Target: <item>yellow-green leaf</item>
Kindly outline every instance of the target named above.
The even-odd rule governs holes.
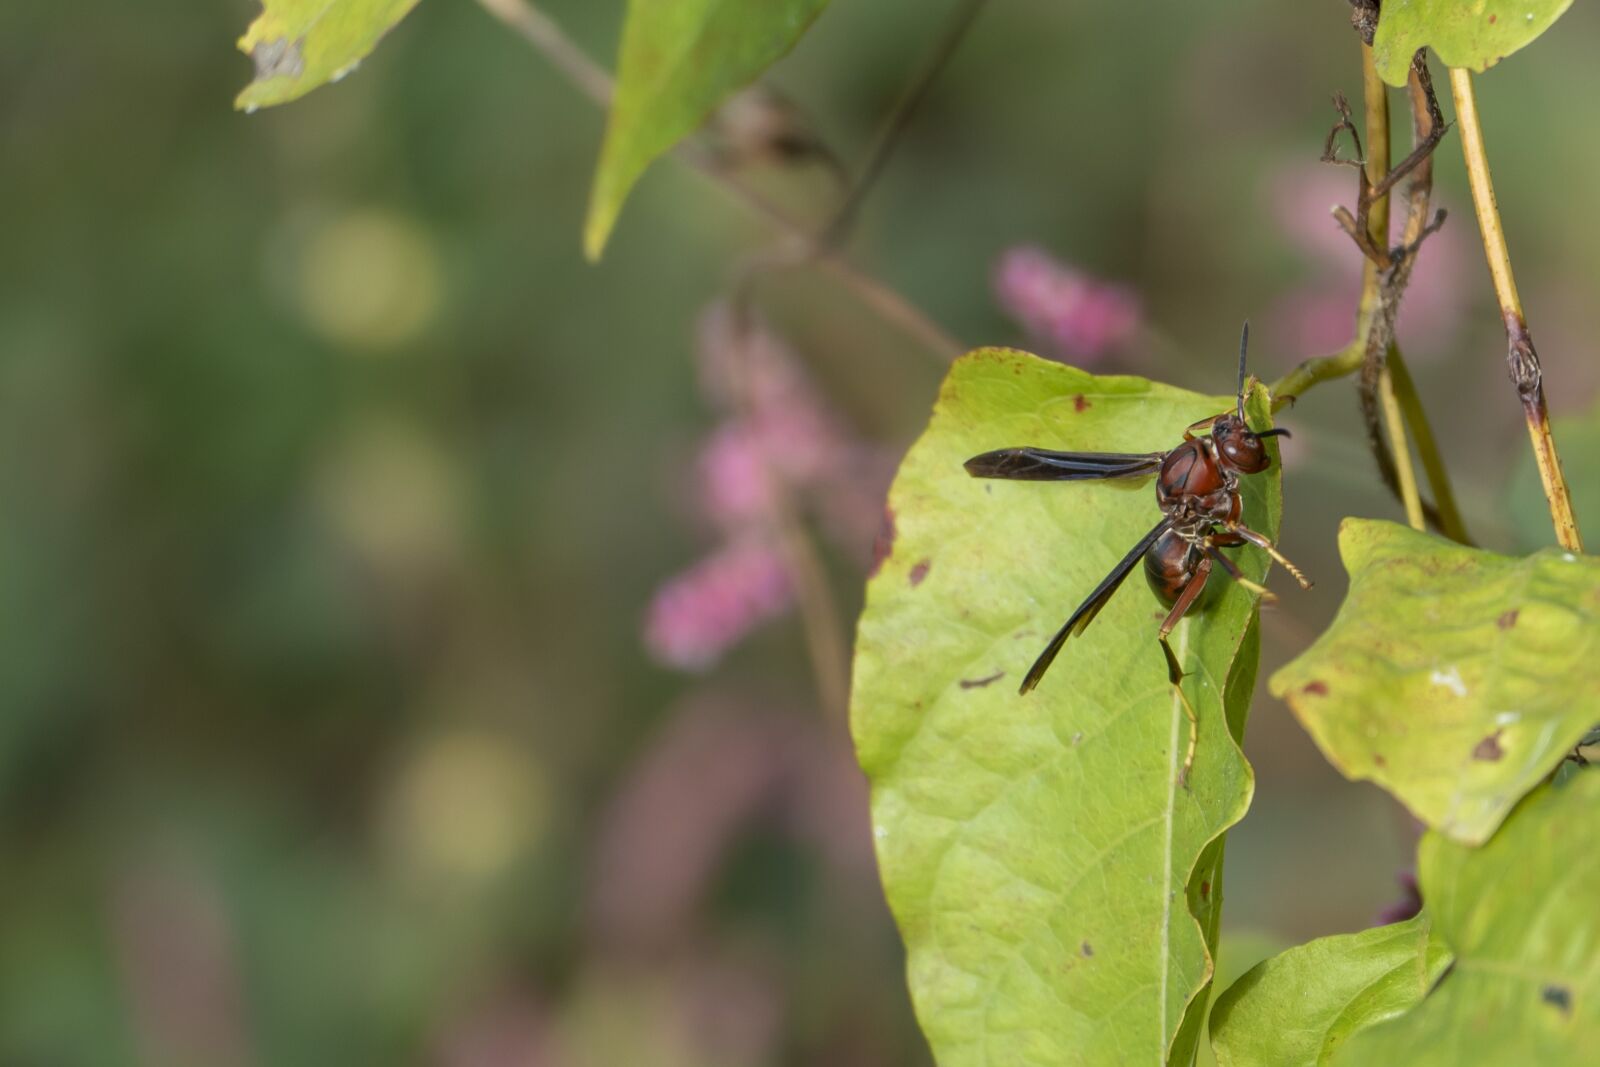
[[[1412,56],[1419,48],[1432,47],[1444,64],[1481,72],[1539,37],[1571,4],[1573,0],[1384,0],[1373,44],[1373,54],[1380,76],[1391,85],[1404,86]]]
[[[1159,517],[1151,482],[1035,483],[973,480],[962,468],[967,457],[999,447],[1029,444],[1066,450],[1140,452],[1173,447],[1188,424],[1230,407],[1231,398],[1201,396],[1131,377],[1098,377],[1019,352],[990,349],[960,358],[946,379],[929,427],[908,453],[891,492],[893,549],[869,585],[856,648],[852,724],[860,760],[871,781],[874,834],[886,893],[907,945],[911,996],[936,1057],[942,1065],[1188,1063],[1200,1031],[1221,894],[1221,834],[1243,816],[1254,788],[1239,746],[1257,662],[1254,597],[1218,573],[1208,605],[1174,630],[1174,643],[1190,674],[1184,685],[1201,720],[1197,755],[1187,788],[1178,779],[1188,731],[1155,636],[1164,610],[1136,573],[1081,637],[1073,638],[1035,692],[1019,697],[1017,685],[1050,635]],[[1245,480],[1245,520],[1271,537],[1281,502],[1275,469]],[[1266,561],[1254,548],[1236,556],[1245,573],[1260,579]],[[1250,406],[1257,427],[1268,425],[1264,392]],[[1225,382],[1232,360],[1216,361]]]
[[[1432,934],[1432,919],[1426,912],[1409,920],[1356,933],[1322,938],[1284,952],[1252,968],[1218,998],[1210,1019],[1211,1039],[1219,1067],[1324,1067],[1345,1042],[1361,1030],[1406,1012],[1422,1001],[1452,959],[1448,948]]]
[[[238,43],[239,49],[252,57],[256,67],[255,79],[237,96],[234,107],[249,111],[292,101],[329,82],[340,80],[374,49],[379,39],[411,11],[419,0],[263,0],[263,10]]]
[[[1434,919],[1435,932],[1455,953],[1454,965],[1424,1001],[1411,1011],[1355,1035],[1334,1062],[1337,1067],[1401,1064],[1411,1067],[1502,1067],[1509,1065],[1576,1067],[1594,1063],[1600,1018],[1600,847],[1594,815],[1600,810],[1600,774],[1590,771],[1540,789],[1526,799],[1485,846],[1472,849],[1430,832],[1419,849],[1419,875],[1423,898]]]
[[[1242,929],[1230,929],[1222,932],[1214,947],[1216,963],[1212,989],[1211,1003],[1215,1002],[1215,992],[1227,989],[1240,977],[1260,962],[1286,949],[1287,945],[1281,935],[1247,927]],[[1203,1026],[1195,1067],[1218,1067],[1209,1037]],[[1183,1060],[1173,1057],[1170,1062],[1180,1065]],[[1209,1021],[1209,1011],[1200,1011],[1195,1013],[1207,1016]]]
[[[606,243],[625,198],[651,162],[701,125],[720,103],[786,54],[824,8],[829,0],[630,0],[618,60],[617,83],[588,212],[584,240],[587,256],[597,260]]]
[[[1429,825],[1458,840],[1474,844],[1486,840],[1517,801],[1558,763],[1600,715],[1600,560],[1551,549],[1518,559],[1471,549],[1391,523],[1348,519],[1340,529],[1340,550],[1350,577],[1349,593],[1335,620],[1313,646],[1271,678],[1271,691],[1288,702],[1328,759],[1350,779],[1371,779],[1395,795]]]

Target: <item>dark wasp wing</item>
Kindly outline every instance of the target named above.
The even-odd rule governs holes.
[[[973,477],[1036,481],[1068,481],[1131,478],[1147,476],[1158,471],[1168,453],[1145,453],[1141,454],[1065,452],[1028,447],[1017,447],[997,450],[974,456],[963,465]]]
[[[1069,637],[1082,633],[1116,592],[1128,575],[1160,537],[1171,527],[1173,519],[1165,517],[1134,546],[1081,605],[1075,610],[1034,663],[1019,688],[1019,693],[1027,693],[1037,685],[1051,665]]]

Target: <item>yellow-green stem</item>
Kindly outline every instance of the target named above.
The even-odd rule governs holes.
[[[1294,401],[1315,385],[1347,376],[1360,369],[1364,357],[1365,343],[1359,338],[1338,352],[1305,360],[1269,386],[1275,411]]]
[[[1446,536],[1462,544],[1473,545],[1460,513],[1444,463],[1419,396],[1406,364],[1398,348],[1392,346],[1387,362],[1393,394],[1412,438],[1432,491],[1441,529]]]
[[[1449,74],[1470,185],[1487,261],[1508,339],[1508,363],[1523,409],[1558,542],[1569,551],[1582,552],[1582,543],[1569,492],[1552,437],[1542,384],[1542,373],[1516,287],[1504,231],[1497,207],[1470,72],[1453,67]]]
[[[1420,532],[1426,529],[1426,522],[1405,431],[1405,425],[1393,385],[1391,369],[1386,365],[1380,374],[1378,385],[1379,398],[1388,435],[1401,497],[1409,525]]]

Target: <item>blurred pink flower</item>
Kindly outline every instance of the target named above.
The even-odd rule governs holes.
[[[659,956],[695,942],[706,901],[727,858],[746,833],[775,832],[817,848],[837,882],[834,892],[860,893],[857,904],[877,906],[875,863],[869,829],[866,781],[842,732],[815,717],[776,711],[741,694],[701,692],[690,697],[667,720],[627,774],[603,815],[586,898],[588,926],[612,958]]]
[[[661,663],[686,670],[705,670],[756,625],[788,610],[793,600],[773,533],[780,520],[818,518],[822,529],[865,567],[894,465],[881,450],[857,440],[815,387],[790,349],[759,321],[751,321],[741,335],[726,304],[709,307],[698,322],[697,353],[701,390],[724,417],[700,447],[694,467],[694,503],[724,543],[707,558],[668,582],[655,596],[645,623],[645,644]]]
[[[1033,337],[1055,350],[1051,354],[1093,361],[1112,348],[1129,340],[1139,325],[1141,311],[1138,298],[1129,287],[1105,282],[1058,261],[1039,246],[1024,245],[1005,250],[996,266],[993,284],[998,304]]]
[[[1300,161],[1278,168],[1267,179],[1267,195],[1273,220],[1290,245],[1310,262],[1329,265],[1355,265],[1355,272],[1359,275],[1360,253],[1350,239],[1337,225],[1330,214],[1335,205],[1354,206],[1355,179],[1353,170],[1314,161]]]
[[[1329,214],[1334,204],[1353,206],[1355,182],[1350,170],[1312,162],[1285,167],[1271,177],[1267,197],[1276,224],[1310,269],[1308,281],[1287,291],[1267,315],[1270,336],[1287,349],[1292,360],[1342,347],[1353,337],[1363,256]],[[1404,351],[1425,357],[1445,351],[1457,333],[1467,300],[1463,265],[1471,261],[1470,229],[1463,230],[1461,216],[1454,216],[1422,246],[1401,306],[1396,331]],[[1399,242],[1405,213],[1392,210],[1390,243]]]
[[[195,857],[164,844],[141,841],[141,857],[114,872],[110,900],[110,930],[131,1018],[145,1062],[243,1064],[249,1062],[243,991],[233,929],[225,902],[214,876]]]
[[[696,467],[700,501],[707,517],[718,527],[731,533],[770,520],[774,513],[775,491],[827,492],[829,479],[844,473],[840,462],[849,449],[842,440],[842,432],[821,409],[797,406],[788,410],[756,411],[750,418],[729,420],[719,426],[702,447]]]
[[[697,479],[701,504],[707,516],[721,529],[737,528],[757,522],[772,514],[774,499],[771,469],[763,446],[757,435],[739,423],[729,422],[719,427],[703,445],[697,463]]]
[[[715,696],[695,696],[670,717],[627,774],[602,819],[587,902],[589,918],[600,940],[618,954],[645,952],[694,934],[692,918],[733,840],[769,804],[783,778],[786,756],[808,725],[800,718],[768,713],[753,714],[743,701]]]
[[[1358,276],[1326,278],[1319,284],[1298,287],[1280,296],[1268,312],[1271,336],[1279,343],[1267,347],[1285,349],[1294,355],[1290,362],[1311,354],[1335,351],[1350,342],[1354,334],[1360,286]]]
[[[777,550],[752,538],[726,544],[666,583],[655,595],[646,616],[644,635],[645,646],[661,664],[696,672],[712,666],[727,650],[758,625],[784,613],[792,603],[791,587],[782,559]]]
[[[503,1067],[514,1064],[520,1067],[552,1067],[560,1061],[555,1034],[557,1028],[551,1012],[541,998],[525,990],[507,986],[482,993],[449,1020],[446,1027],[436,1039],[433,1061],[441,1067]]]
[[[812,406],[821,402],[789,347],[759,319],[747,323],[741,335],[732,310],[726,302],[716,301],[701,314],[696,325],[696,353],[699,385],[706,400],[727,414],[749,407],[759,411],[775,411],[795,405]]]

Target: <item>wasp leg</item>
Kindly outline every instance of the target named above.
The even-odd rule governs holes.
[[[1183,431],[1183,440],[1189,441],[1194,439],[1195,431],[1208,431],[1218,420],[1227,416],[1232,412],[1222,412],[1191,424]]]
[[[1294,563],[1288,559],[1263,535],[1236,522],[1224,521],[1219,523],[1225,530],[1266,551],[1272,559],[1283,566],[1303,589],[1309,590],[1313,585],[1312,581],[1305,576]]]
[[[1264,603],[1276,603],[1277,595],[1262,585],[1246,577],[1233,561],[1224,555],[1210,537],[1202,542],[1207,554],[1225,570],[1234,581],[1249,591],[1258,595]],[[1238,543],[1243,543],[1241,538]]]
[[[1179,774],[1179,782],[1187,788],[1189,774],[1197,748],[1198,730],[1198,718],[1181,686],[1184,673],[1167,640],[1169,634],[1197,599],[1204,587],[1213,564],[1209,557],[1202,557],[1193,576],[1180,594],[1160,628],[1158,638],[1167,662],[1170,682],[1178,697],[1190,727],[1187,747]]]

